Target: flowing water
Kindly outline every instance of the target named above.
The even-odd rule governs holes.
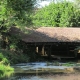
[[[73,72],[73,67],[77,65],[75,63],[71,63],[70,65],[70,63],[66,63],[54,62],[34,62],[32,63],[25,63],[17,64],[11,67],[14,67],[15,71],[14,72],[10,77],[6,77],[0,80],[60,80],[62,79],[57,79],[58,75],[61,76],[63,75],[68,76],[71,71],[73,74],[74,70]]]

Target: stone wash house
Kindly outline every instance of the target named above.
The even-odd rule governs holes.
[[[37,53],[43,55],[49,55],[47,56],[56,55],[61,56],[72,57],[74,56],[75,57],[79,55],[79,50],[78,48],[77,53],[75,49],[77,49],[80,45],[80,28],[76,28],[68,27],[70,28],[63,27],[65,28],[55,27],[42,27],[35,29],[33,29],[25,28],[26,33],[25,31],[25,33],[14,27],[13,26],[10,30],[10,34],[13,35],[18,34],[16,35],[20,35],[20,37],[21,41],[25,42],[28,47],[28,45],[34,47],[36,48],[34,48]]]

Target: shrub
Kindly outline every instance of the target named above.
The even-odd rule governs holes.
[[[9,63],[8,59],[4,57],[2,53],[0,53],[0,63],[7,65]]]
[[[10,76],[9,72],[13,72],[15,70],[9,66],[9,62],[7,58],[1,53],[0,54],[0,78],[5,76],[9,74]]]
[[[12,68],[8,65],[6,66],[2,64],[0,64],[0,78],[5,77],[3,76],[8,76],[15,71],[14,70],[13,68]]]

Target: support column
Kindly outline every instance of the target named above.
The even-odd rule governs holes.
[[[51,59],[51,49],[52,45],[51,44],[48,50],[48,55],[50,61]]]
[[[38,51],[38,47],[36,47],[36,53],[40,52]]]
[[[74,57],[77,58],[78,56],[77,57],[78,53],[78,50],[74,50]]]
[[[44,46],[42,46],[42,55],[45,55]]]
[[[70,56],[70,51],[69,53],[70,49],[69,51],[69,45],[67,43],[67,56]]]

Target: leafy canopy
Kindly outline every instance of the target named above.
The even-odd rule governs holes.
[[[34,14],[33,13],[34,17],[33,15],[33,20],[34,26],[47,26],[62,27],[75,27],[76,25],[76,27],[80,26],[80,14],[79,16],[80,12],[75,6],[74,8],[74,4],[72,2],[62,1],[64,2],[60,2],[54,3],[54,2],[50,4],[50,5],[43,8],[39,10]]]
[[[36,0],[0,0],[0,30],[1,28],[6,26],[7,27],[11,27],[13,25],[20,25],[21,26],[22,25],[26,25],[31,22],[30,13],[34,6]]]

